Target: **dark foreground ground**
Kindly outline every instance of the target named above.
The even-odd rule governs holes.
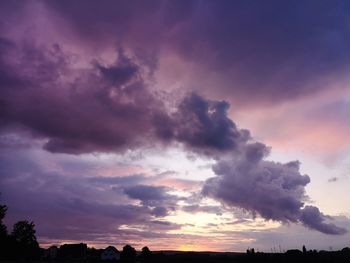
[[[74,263],[84,262],[88,263],[93,262],[104,263],[108,262],[123,263],[185,263],[189,262],[200,263],[224,263],[229,262],[233,263],[246,262],[274,262],[283,263],[294,262],[298,263],[309,262],[350,263],[350,252],[336,251],[332,252],[328,251],[300,253],[302,251],[289,251],[285,253],[256,253],[252,254],[240,253],[231,253],[195,252],[175,252],[165,251],[163,252],[153,252],[151,256],[148,260],[143,260],[137,257],[135,261],[104,261],[88,259],[80,260],[48,260],[26,261],[1,261],[5,263],[25,263],[29,262],[34,263],[61,263],[76,262]]]
[[[334,252],[308,252],[304,254],[299,251],[290,251],[285,253],[256,253],[252,254],[240,253],[223,253],[189,252],[176,253],[172,254],[157,253],[153,253],[151,262],[179,263],[194,262],[202,263],[211,262],[215,263],[242,262],[297,262],[295,263],[309,262],[350,263],[350,253],[338,251]]]
[[[256,262],[295,262],[299,263],[306,262],[333,262],[350,263],[350,253],[332,252],[325,252],[319,253],[309,252],[304,254],[297,252],[292,252],[288,253],[257,253],[253,254],[229,253],[183,253],[175,255],[153,255],[153,262],[165,262],[169,263],[174,262],[202,262],[200,263],[211,262]]]

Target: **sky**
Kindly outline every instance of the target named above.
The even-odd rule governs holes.
[[[186,1],[66,0],[0,1],[0,202],[9,207],[5,221],[10,231],[12,223],[26,219],[35,222],[38,240],[43,248],[55,244],[84,242],[94,247],[134,245],[138,250],[146,244],[152,250],[239,251],[254,247],[258,251],[280,251],[305,246],[309,249],[340,249],[350,245],[350,212],[348,191],[350,184],[350,81],[348,71],[350,67],[350,3],[346,1],[272,1],[228,1],[190,0]]]

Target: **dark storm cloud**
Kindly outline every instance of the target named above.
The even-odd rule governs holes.
[[[121,48],[117,53],[118,57],[114,64],[107,66],[95,61],[92,68],[77,70],[71,67],[70,56],[65,54],[59,46],[55,45],[48,49],[27,45],[22,46],[9,41],[5,42],[0,59],[0,75],[7,76],[0,87],[2,96],[0,103],[1,110],[0,119],[7,131],[23,128],[29,130],[36,136],[47,139],[44,148],[51,152],[56,152],[78,154],[82,153],[120,151],[153,144],[169,144],[174,141],[182,142],[190,150],[206,152],[235,150],[240,143],[249,139],[249,132],[245,130],[239,130],[227,115],[229,104],[223,101],[210,101],[194,93],[190,93],[181,100],[174,113],[169,113],[161,100],[154,94],[150,92],[145,83],[148,79],[142,74],[147,66],[137,64],[137,58],[129,58]]]
[[[287,100],[309,94],[323,88],[321,84],[325,83],[319,81],[321,75],[331,76],[349,68],[350,52],[345,48],[349,43],[349,29],[345,24],[349,22],[348,12],[350,5],[345,1],[330,2],[326,1],[311,1],[298,3],[287,1],[235,1],[213,2],[207,1],[198,5],[197,11],[192,20],[179,30],[182,36],[175,47],[186,57],[198,62],[206,62],[209,69],[226,74],[231,73],[232,77],[227,78],[229,83],[221,88],[221,95],[232,94],[240,97],[246,101],[253,101],[257,103],[262,100],[277,102],[281,100]]]
[[[317,230],[326,234],[344,234],[346,229],[338,227],[330,223],[325,222],[329,217],[323,215],[316,207],[308,206],[304,206],[304,202],[309,200],[305,193],[305,187],[310,181],[309,176],[300,174],[299,167],[299,162],[296,161],[283,164],[264,160],[268,153],[268,148],[260,143],[242,145],[241,154],[233,155],[219,161],[214,165],[213,169],[217,176],[209,179],[205,183],[202,190],[203,194],[218,200],[230,207],[238,207],[250,212],[254,215],[259,215],[268,220],[273,220],[285,223],[290,222],[301,222],[309,228]]]
[[[348,24],[349,20],[348,12],[350,8],[348,1],[316,1],[298,2],[269,0],[271,1],[165,1],[140,2],[136,1],[105,1],[101,3],[94,1],[84,1],[84,4],[68,1],[51,1],[45,2],[49,10],[66,18],[74,29],[75,34],[94,43],[114,39],[122,41],[135,48],[154,49],[164,49],[176,54],[184,59],[195,63],[209,72],[215,72],[225,79],[220,87],[215,87],[215,93],[224,96],[229,95],[249,103],[277,102],[296,98],[326,88],[327,77],[334,77],[348,69],[350,53],[347,47],[350,41]],[[94,38],[97,34],[102,38]]]
[[[212,148],[221,151],[234,150],[238,148],[239,144],[247,141],[250,137],[249,131],[245,130],[239,130],[231,119],[227,115],[227,111],[229,107],[228,103],[224,101],[209,101],[196,94],[190,94],[190,96],[186,97],[181,103],[178,108],[178,112],[175,114],[176,126],[176,138],[190,147],[202,149]]]
[[[69,57],[65,56],[58,45],[48,49],[30,46],[21,46],[11,43],[2,49],[0,64],[0,76],[4,76],[0,87],[2,96],[0,102],[1,111],[0,116],[3,127],[23,127],[48,140],[44,148],[52,152],[81,153],[99,151],[111,151],[120,150],[141,144],[151,136],[154,128],[153,119],[157,116],[164,114],[162,102],[156,99],[146,88],[134,62],[121,52],[115,64],[108,67],[97,64],[95,68],[89,70],[76,72],[69,65]],[[64,80],[70,77],[74,79],[71,81]],[[18,54],[12,56],[12,52]]]

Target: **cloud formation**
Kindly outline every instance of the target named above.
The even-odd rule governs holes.
[[[339,2],[330,4],[325,2],[293,3],[286,1],[271,1],[267,3],[252,3],[248,1],[169,1],[149,1],[140,3],[133,1],[105,1],[99,3],[89,0],[82,3],[61,1],[13,1],[0,3],[0,145],[7,149],[31,146],[10,140],[11,136],[28,137],[36,141],[47,151],[54,153],[82,154],[91,153],[123,153],[129,150],[151,147],[181,146],[185,151],[214,159],[216,163],[213,168],[216,176],[205,181],[202,193],[230,207],[238,207],[269,220],[284,222],[301,223],[307,227],[328,234],[344,234],[346,230],[328,222],[330,218],[313,206],[304,206],[308,199],[304,189],[311,179],[299,171],[299,162],[280,163],[266,160],[270,150],[265,144],[254,141],[248,130],[240,129],[228,115],[229,102],[204,98],[204,93],[230,99],[241,104],[258,105],[262,103],[279,103],[312,94],[328,87],[319,84],[331,77],[340,76],[348,69],[350,57],[348,52],[349,32],[348,3]],[[137,174],[123,178],[91,176],[76,181],[43,172],[25,159],[20,165],[27,173],[6,162],[1,162],[3,192],[22,216],[28,211],[19,200],[27,200],[31,207],[41,208],[31,212],[37,222],[48,229],[45,235],[52,231],[45,220],[55,223],[62,231],[62,237],[83,218],[88,219],[76,232],[76,236],[87,234],[90,228],[103,231],[98,225],[106,225],[109,231],[124,224],[141,225],[148,221],[153,228],[171,229],[180,226],[159,220],[178,208],[177,203],[180,199],[163,186],[149,185],[149,178]],[[185,95],[166,101],[150,86],[156,82],[159,61],[172,56],[194,67],[184,68],[198,92],[186,90]],[[221,208],[193,204],[181,206],[184,211],[220,214]],[[325,111],[333,109],[343,112],[341,119],[347,120],[348,103],[339,108],[332,104]],[[116,46],[125,47],[107,55],[116,57],[113,62],[101,51]],[[197,182],[177,180],[184,188],[199,187]],[[28,19],[37,17],[46,18],[49,23],[31,22],[27,27]],[[19,188],[14,181],[29,187],[16,196]],[[126,203],[107,202],[106,194]],[[90,195],[102,198],[98,201],[82,198]],[[59,214],[69,214],[62,222],[57,222]],[[50,211],[49,217],[41,217],[46,208]],[[16,31],[7,25],[17,24]],[[6,161],[8,157],[4,152],[1,158]],[[168,87],[162,87],[164,93]]]
[[[95,152],[119,152],[151,145],[170,145],[175,142],[180,143],[189,151],[208,156],[218,160],[214,168],[217,177],[208,179],[203,188],[204,195],[217,199],[231,206],[237,206],[260,215],[264,218],[284,222],[296,222],[301,221],[304,225],[328,234],[344,234],[344,229],[323,222],[326,218],[318,209],[302,208],[307,199],[304,188],[310,181],[309,177],[299,173],[299,162],[283,164],[263,160],[269,153],[269,148],[258,142],[253,142],[248,130],[239,129],[226,113],[230,105],[224,101],[208,100],[195,93],[189,93],[176,105],[173,113],[168,110],[162,100],[149,90],[143,71],[144,66],[138,64],[137,57],[131,58],[121,49],[117,52],[118,57],[114,64],[107,66],[95,61],[90,69],[81,70],[69,76],[70,65],[69,58],[57,44],[47,51],[31,46],[20,46],[7,40],[2,40],[3,50],[1,54],[0,70],[3,82],[1,89],[3,96],[0,103],[2,109],[0,117],[4,133],[10,133],[23,128],[29,130],[33,135],[45,140],[44,149],[54,153],[66,153],[77,154]],[[140,200],[143,205],[152,207],[151,213],[158,216],[166,216],[168,210],[175,210],[177,200],[160,187],[136,184],[122,189],[130,198]],[[312,212],[316,217],[307,216]],[[15,53],[22,54],[16,57]],[[168,205],[163,207],[160,203]]]
[[[35,133],[38,137],[49,138],[43,147],[52,152],[80,153],[97,151],[106,152],[142,144],[142,138],[150,137],[153,128],[152,121],[157,116],[162,114],[162,103],[152,96],[143,83],[137,66],[120,51],[117,62],[109,67],[98,64],[90,70],[80,70],[76,73],[68,61],[70,59],[61,51],[59,46],[55,46],[48,50],[41,50],[35,47],[22,47],[8,41],[3,40],[6,44],[2,49],[0,70],[2,78],[1,92],[3,96],[0,102],[2,127],[13,126],[19,128],[23,127]],[[16,57],[11,53],[18,53]]]
[[[306,226],[312,229],[315,229],[323,233],[327,234],[331,234],[335,235],[339,234],[343,234],[347,232],[347,230],[343,228],[337,226],[331,223],[325,223],[326,219],[331,219],[331,217],[327,216],[320,212],[318,208],[313,206],[306,206],[302,209],[301,214],[301,216],[300,221]]]
[[[227,116],[227,111],[230,105],[225,101],[210,101],[196,94],[192,93],[181,102],[178,108],[178,112],[174,114],[176,127],[175,128],[176,139],[191,148],[198,149],[214,149],[221,152],[236,150],[240,144],[245,142],[250,138],[250,134],[248,130],[242,130],[238,129],[235,123]]]
[[[87,164],[77,159],[75,164],[81,166],[81,169],[71,174],[67,175],[62,171],[58,162],[53,165],[45,165],[48,161],[38,157],[36,151],[25,149],[0,149],[0,172],[1,176],[0,185],[2,201],[9,206],[7,222],[12,223],[23,218],[27,218],[35,222],[40,240],[49,239],[75,240],[80,241],[85,240],[94,243],[102,239],[114,238],[116,234],[121,239],[117,242],[126,242],[131,235],[127,230],[123,229],[123,225],[141,229],[137,236],[141,237],[151,231],[160,237],[164,236],[169,229],[180,229],[181,225],[169,222],[165,218],[176,204],[177,196],[164,193],[165,187],[158,187],[146,186],[157,192],[162,192],[160,198],[146,198],[139,192],[135,194],[145,202],[138,204],[121,191],[115,191],[115,187],[129,189],[133,189],[135,183],[147,182],[145,176],[135,175],[114,177],[92,176],[81,174],[81,170]],[[97,169],[91,173],[98,173]]]
[[[96,6],[95,1],[85,1],[84,5],[78,5],[69,1],[53,1],[45,2],[46,9],[66,19],[75,35],[90,43],[103,45],[112,40],[123,42],[134,48],[149,50],[159,50],[175,55],[184,61],[200,65],[198,69],[191,69],[194,80],[199,81],[204,75],[206,80],[199,89],[204,90],[210,94],[229,96],[237,103],[254,105],[269,102],[277,103],[309,95],[327,88],[326,82],[332,77],[344,75],[344,69],[348,68],[350,56],[347,47],[349,42],[348,13],[349,4],[345,1],[330,2],[326,1],[313,1],[297,3],[271,0],[263,3],[252,1],[194,1],[179,2],[172,1],[154,1],[142,4],[131,1],[106,1]],[[210,83],[220,83],[213,92],[212,87],[204,86],[214,71],[216,75]]]
[[[121,48],[117,54],[118,58],[114,64],[106,66],[94,61],[92,68],[75,71],[68,57],[57,44],[50,49],[40,50],[35,46],[22,47],[8,40],[2,40],[4,47],[1,54],[0,75],[3,76],[1,90],[3,96],[0,102],[1,109],[0,120],[4,127],[27,128],[37,136],[47,139],[44,148],[51,152],[59,152],[76,154],[94,152],[100,152],[121,151],[152,144],[169,144],[173,141],[181,142],[190,149],[201,151],[224,151],[237,149],[239,143],[246,141],[249,137],[249,132],[245,130],[239,130],[233,122],[227,116],[228,103],[223,101],[210,101],[194,93],[190,93],[181,100],[174,113],[169,113],[164,104],[147,86],[145,77],[142,73],[145,66],[138,65],[136,60],[127,56]],[[16,52],[20,58],[11,55]]]
[[[309,199],[305,192],[305,187],[310,181],[309,176],[300,174],[299,168],[300,164],[297,160],[286,164],[263,160],[269,154],[269,150],[263,143],[249,143],[241,147],[241,154],[232,155],[220,160],[214,165],[213,170],[217,176],[206,180],[202,190],[204,195],[218,200],[230,207],[238,207],[250,212],[254,215],[259,215],[265,219],[279,221],[285,223],[292,222],[294,223],[301,222],[307,227],[317,230],[326,234],[344,234],[346,229],[338,227],[330,223],[323,222],[331,218],[322,214],[317,207],[311,206],[304,206],[305,202]]]
[[[124,186],[123,191],[129,198],[133,199],[140,200],[142,204],[147,206],[156,207],[160,205],[165,205],[169,206],[173,209],[175,209],[176,203],[179,199],[177,197],[168,193],[167,193],[169,189],[165,187],[160,186],[140,185],[135,185],[133,186],[125,187]]]

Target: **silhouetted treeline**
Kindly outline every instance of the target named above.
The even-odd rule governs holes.
[[[59,247],[53,246],[47,249],[40,248],[35,235],[35,224],[26,220],[15,223],[11,232],[9,234],[3,220],[7,211],[7,206],[0,204],[0,261],[12,261],[19,262],[35,260],[37,262],[103,262],[107,261],[111,262],[132,263],[136,262],[169,263],[188,263],[192,262],[205,263],[212,263],[220,262],[224,263],[245,262],[270,262],[283,263],[296,262],[301,263],[305,262],[338,263],[350,263],[350,248],[346,247],[339,251],[325,251],[307,250],[305,246],[302,246],[302,250],[294,249],[289,250],[284,253],[267,253],[255,252],[254,248],[247,249],[247,253],[237,253],[229,252],[225,253],[205,252],[179,252],[175,251],[153,252],[145,245],[139,253],[131,245],[125,245],[121,252],[113,246],[109,246],[105,249],[101,249],[89,248],[85,243],[75,244],[64,244]]]
[[[40,259],[40,248],[35,235],[35,226],[33,222],[26,221],[26,220],[15,223],[12,230],[10,234],[8,234],[7,227],[3,224],[3,220],[6,214],[7,209],[7,205],[0,205],[0,260],[35,260]]]

